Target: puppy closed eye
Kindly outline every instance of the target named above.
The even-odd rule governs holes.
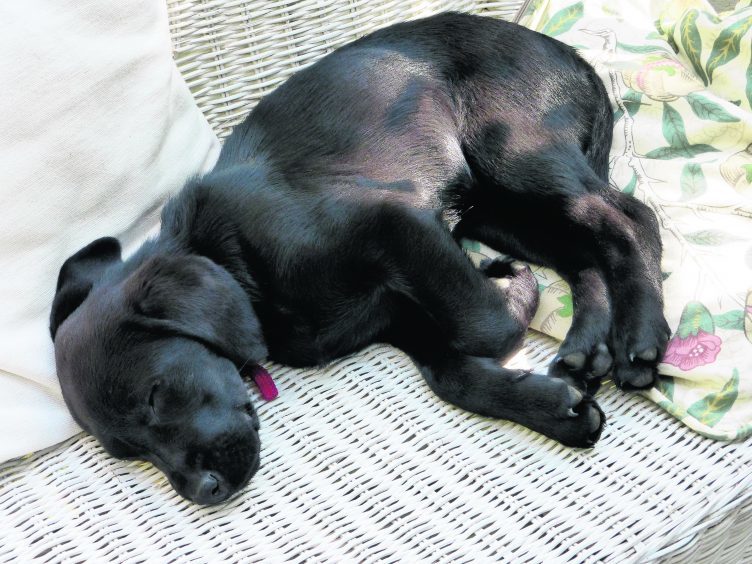
[[[156,383],[152,386],[148,400],[148,404],[150,409],[153,416],[158,419],[158,414],[156,400],[156,396],[160,386],[159,383]]]

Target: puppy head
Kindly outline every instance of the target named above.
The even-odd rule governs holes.
[[[245,364],[251,366],[267,356],[261,330],[246,293],[226,270],[206,258],[195,255],[181,256],[153,255],[135,267],[121,261],[118,240],[106,237],[90,244],[67,260],[61,269],[51,315],[51,333],[54,340],[57,370],[64,398],[75,419],[84,429],[97,437],[109,453],[119,458],[148,460],[162,470],[179,494],[199,504],[221,503],[245,486],[259,465],[258,421],[238,371]]]

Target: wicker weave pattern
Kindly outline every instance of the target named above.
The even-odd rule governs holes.
[[[0,561],[137,561],[324,562],[469,562],[473,561],[590,562],[752,562],[752,451],[749,444],[726,444],[707,440],[689,431],[652,403],[608,388],[598,395],[610,421],[596,450],[570,450],[516,425],[475,416],[436,400],[406,356],[388,347],[376,346],[319,371],[271,367],[282,396],[266,404],[251,390],[262,420],[263,466],[244,494],[222,508],[200,509],[179,498],[160,473],[147,464],[123,462],[108,457],[93,438],[82,435],[50,450],[0,465]],[[515,9],[502,3],[418,1],[226,1],[180,1],[170,5],[176,57],[199,102],[217,131],[224,135],[258,98],[297,68],[316,59],[334,47],[379,25],[449,7],[509,16]],[[543,370],[556,350],[556,342],[531,332],[528,345],[514,363]]]
[[[42,561],[91,560],[263,561],[468,562],[472,561],[595,562],[643,561],[673,553],[675,562],[742,562],[751,558],[749,518],[752,511],[752,453],[747,445],[716,443],[689,432],[658,407],[640,398],[608,389],[600,401],[611,419],[603,439],[592,452],[566,449],[519,426],[475,416],[436,400],[408,359],[396,350],[379,345],[320,371],[274,368],[281,398],[261,405],[263,466],[244,495],[221,508],[199,509],[176,496],[160,473],[147,464],[122,462],[107,457],[94,439],[82,436],[46,453],[0,467],[3,478],[0,496],[0,561],[38,556]],[[516,362],[542,368],[556,348],[553,340],[537,337]]]
[[[521,1],[501,2],[462,0],[341,0],[333,1],[311,0],[274,0],[251,2],[240,0],[178,0],[168,3],[174,56],[191,90],[210,123],[220,137],[226,136],[234,125],[243,118],[257,101],[297,70],[314,62],[332,50],[374,30],[394,22],[426,16],[439,11],[457,10],[512,19]]]

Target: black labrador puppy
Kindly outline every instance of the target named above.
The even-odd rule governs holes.
[[[476,413],[515,421],[570,446],[590,447],[599,439],[605,416],[588,393],[589,385],[610,372],[618,385],[629,389],[650,387],[669,333],[662,312],[659,233],[656,218],[645,205],[608,187],[607,172],[613,118],[605,89],[594,72],[571,48],[538,33],[495,19],[450,13],[385,28],[338,50],[294,76],[260,102],[227,140],[213,171],[191,181],[164,207],[161,233],[123,263],[117,239],[100,238],[67,259],[60,273],[50,321],[63,397],[77,421],[115,457],[147,459],[163,470],[179,494],[200,504],[220,503],[244,486],[259,466],[258,422],[238,371],[268,358],[292,366],[318,366],[377,342],[390,343],[409,353],[438,397]],[[548,375],[504,368],[500,363],[519,346],[537,304],[537,285],[528,267],[499,260],[476,270],[456,241],[471,237],[514,257],[555,268],[573,287],[575,310],[573,324]]]

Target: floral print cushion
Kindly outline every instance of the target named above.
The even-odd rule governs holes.
[[[690,427],[711,438],[723,440],[741,439],[752,434],[752,2],[740,2],[732,12],[719,15],[703,0],[652,1],[626,0],[533,0],[524,8],[520,23],[574,46],[596,69],[608,89],[615,115],[610,181],[613,187],[646,202],[658,214],[664,246],[663,272],[666,316],[673,333],[659,370],[661,376],[656,387],[643,393]],[[572,318],[572,299],[567,285],[551,270],[535,267],[542,302],[531,327],[562,340]],[[473,242],[466,243],[474,258],[499,254]]]

